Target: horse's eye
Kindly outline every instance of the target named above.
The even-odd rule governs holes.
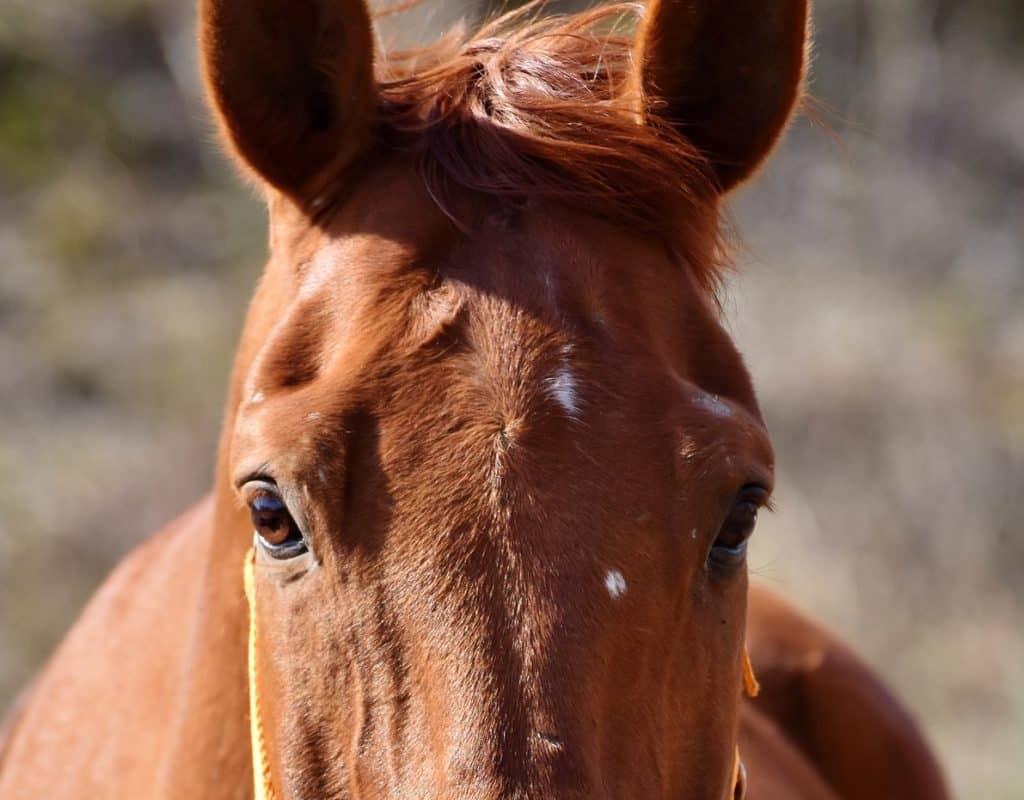
[[[294,520],[280,497],[266,489],[262,489],[248,501],[255,533],[261,545],[273,557],[281,559],[290,558],[306,552],[306,543]]]
[[[759,509],[767,502],[767,492],[758,486],[748,486],[741,490],[737,496],[730,512],[723,524],[710,551],[708,560],[712,566],[725,570],[739,566],[745,559],[749,539],[754,530]]]

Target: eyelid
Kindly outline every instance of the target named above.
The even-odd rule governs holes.
[[[757,506],[758,509],[765,508],[772,511],[772,498],[770,490],[761,484],[753,483],[748,483],[737,492],[734,503],[745,502],[750,502]]]
[[[236,490],[240,490],[250,483],[265,483],[275,487],[277,486],[277,482],[271,473],[269,463],[264,462],[244,471],[240,473],[240,476],[233,481],[233,485]]]
[[[239,481],[236,485],[236,489],[242,497],[245,502],[249,502],[260,492],[273,495],[281,498],[282,494],[281,490],[277,483],[273,479],[261,474],[257,474]]]

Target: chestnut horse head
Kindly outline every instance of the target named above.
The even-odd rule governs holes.
[[[544,23],[514,12],[466,40],[449,39],[408,59],[375,53],[370,17],[361,0],[201,0],[202,47],[208,86],[224,132],[240,161],[263,186],[270,210],[270,259],[246,322],[222,443],[218,492],[238,497],[221,534],[225,552],[240,555],[256,523],[254,607],[260,630],[254,664],[268,777],[280,796],[300,798],[723,798],[732,796],[745,624],[747,539],[772,487],[772,452],[743,361],[719,321],[714,293],[723,266],[717,225],[721,196],[758,166],[776,141],[797,100],[804,71],[806,0],[653,0],[630,37],[632,7],[615,7]]]

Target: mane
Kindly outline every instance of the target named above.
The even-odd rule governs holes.
[[[416,155],[427,188],[443,211],[455,219],[449,199],[454,188],[514,202],[535,196],[587,211],[634,231],[661,237],[676,256],[685,261],[703,288],[714,292],[727,265],[718,224],[718,195],[708,163],[684,136],[657,115],[645,113],[658,105],[657,98],[638,97],[631,80],[633,47],[632,32],[644,8],[631,4],[612,5],[568,16],[530,18],[542,5],[534,3],[495,18],[470,37],[458,30],[422,50],[390,54],[380,68],[381,120],[387,145]]]

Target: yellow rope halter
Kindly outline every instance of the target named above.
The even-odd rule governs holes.
[[[255,591],[255,549],[250,549],[246,557],[244,568],[244,586],[248,604],[249,620],[247,664],[252,758],[255,800],[277,800],[277,795],[273,787],[258,697],[258,685],[257,656],[258,634]],[[733,800],[742,800],[746,792],[746,774],[737,744],[735,753],[731,784]],[[751,698],[757,697],[760,689],[747,649],[745,646],[742,655],[742,678],[744,693]]]
[[[731,800],[743,800],[746,794],[747,782],[746,771],[741,758],[739,745],[737,743],[735,751],[734,764],[731,784],[732,788]],[[742,682],[744,694],[751,699],[756,697],[760,691],[760,686],[756,677],[747,647],[745,645],[742,652]]]
[[[261,716],[258,697],[258,682],[257,655],[258,633],[256,606],[254,569],[255,565],[255,550],[251,549],[247,555],[244,568],[244,583],[249,612],[248,652],[247,656],[248,688],[250,719],[250,727],[255,800],[276,800],[277,796],[272,783],[264,729]]]

